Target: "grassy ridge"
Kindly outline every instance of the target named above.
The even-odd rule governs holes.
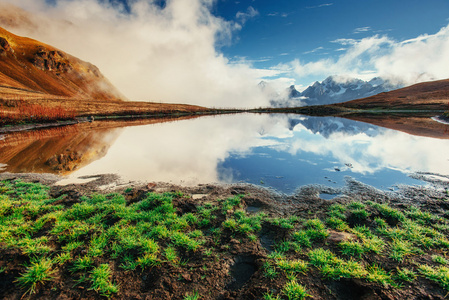
[[[23,264],[19,266],[0,260],[0,277],[15,273],[14,283],[25,294],[32,295],[46,289],[57,289],[54,283],[66,273],[75,279],[75,286],[80,286],[106,297],[123,297],[122,282],[116,280],[115,272],[140,272],[157,267],[166,268],[174,266],[181,272],[196,272],[192,262],[216,260],[226,257],[233,246],[231,241],[246,244],[259,244],[263,227],[278,233],[273,251],[262,251],[263,264],[253,278],[263,281],[263,299],[302,299],[314,294],[314,290],[307,286],[310,277],[319,277],[323,282],[354,278],[386,288],[401,290],[407,285],[418,285],[425,279],[439,285],[442,295],[449,291],[449,258],[445,255],[449,249],[449,222],[447,218],[426,212],[412,205],[403,210],[375,202],[362,202],[336,203],[328,206],[322,218],[290,216],[286,217],[269,217],[264,213],[249,214],[244,209],[243,196],[236,196],[213,203],[193,206],[183,205],[191,197],[178,192],[158,194],[150,192],[137,199],[127,199],[124,194],[93,194],[88,197],[80,197],[76,203],[66,203],[63,197],[50,198],[47,186],[15,180],[0,182],[0,249],[4,254],[10,251],[19,251],[23,258]],[[194,290],[184,294],[184,299],[208,299]]]

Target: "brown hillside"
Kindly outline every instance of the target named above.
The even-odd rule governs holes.
[[[335,106],[360,109],[372,109],[376,108],[389,109],[418,109],[441,110],[445,110],[448,108],[449,100],[449,79],[421,83],[400,89],[380,94],[366,98],[350,101],[343,103],[335,104]]]
[[[0,27],[0,86],[26,90],[64,97],[89,98],[109,100],[124,98],[117,90],[101,73],[98,68],[91,64],[83,61],[53,47],[29,38],[17,36],[6,30]]]
[[[102,75],[98,68],[92,65],[53,47],[32,39],[18,36],[0,27],[0,124],[7,123],[16,123],[25,118],[20,112],[20,108],[36,106],[48,108],[62,108],[77,116],[90,115],[119,115],[152,114],[157,113],[170,114],[178,112],[189,113],[208,110],[206,108],[192,105],[122,101],[126,98]]]

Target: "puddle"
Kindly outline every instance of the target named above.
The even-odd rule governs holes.
[[[268,252],[272,252],[274,251],[274,247],[275,243],[274,240],[274,236],[275,235],[271,234],[260,235],[260,240],[262,247],[266,249]]]
[[[249,213],[256,213],[260,211],[261,209],[261,207],[255,206],[247,206],[246,211]]]
[[[249,256],[237,256],[234,264],[231,268],[232,281],[227,285],[227,289],[233,291],[237,290],[241,288],[249,281],[251,277],[257,270],[254,258]]]
[[[262,247],[268,251],[270,253],[274,251],[275,241],[277,237],[277,233],[273,230],[272,230],[267,226],[263,226],[262,229],[261,233],[259,237],[260,241]]]
[[[446,124],[444,125],[449,125],[449,118],[442,116],[434,116],[436,117],[432,117],[431,119],[439,123]]]
[[[338,196],[340,194],[333,194],[321,193],[319,196],[319,198],[326,200],[331,200]]]

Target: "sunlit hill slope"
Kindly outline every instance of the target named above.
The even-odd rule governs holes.
[[[51,46],[42,43],[33,39],[17,36],[6,30],[0,27],[0,85],[7,88],[26,90],[30,92],[43,93],[57,96],[82,98],[117,99],[125,98],[116,89],[101,73],[98,68],[91,64],[83,61]]]
[[[20,37],[0,27],[0,115],[9,116],[19,113],[20,107],[34,105],[43,106],[51,108],[61,108],[73,112],[76,116],[85,115],[127,115],[155,113],[190,113],[208,110],[205,108],[191,105],[128,101],[102,74],[98,68],[92,64],[81,60],[54,47],[26,37]]]

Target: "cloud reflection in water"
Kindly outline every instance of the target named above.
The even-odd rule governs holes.
[[[147,181],[161,181],[194,185],[199,183],[247,181],[258,184],[262,176],[270,175],[294,181],[312,175],[323,178],[337,166],[340,170],[341,176],[349,175],[362,180],[367,174],[373,178],[385,176],[397,176],[417,171],[432,172],[445,174],[449,168],[448,154],[443,149],[449,149],[449,141],[416,136],[359,122],[335,118],[305,117],[298,116],[241,114],[215,117],[207,117],[177,122],[125,128],[104,157],[73,173],[72,177],[102,173],[118,173],[125,179]],[[264,168],[264,174],[256,174],[260,168]],[[397,182],[404,181],[398,177]]]

